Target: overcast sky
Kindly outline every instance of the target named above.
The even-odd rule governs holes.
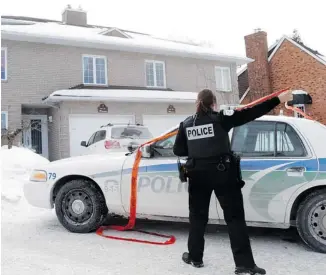
[[[1,15],[11,15],[37,17],[57,20],[61,20],[61,13],[67,4],[71,4],[73,8],[78,8],[79,4],[88,14],[88,23],[122,28],[161,36],[188,37],[197,40],[207,40],[212,42],[219,52],[229,54],[245,55],[244,41],[243,36],[252,33],[255,28],[260,28],[268,33],[268,41],[270,45],[285,34],[291,35],[294,28],[298,29],[304,43],[326,55],[326,22],[326,0],[275,0],[271,1],[257,0],[166,0],[82,0],[11,0],[1,2]]]

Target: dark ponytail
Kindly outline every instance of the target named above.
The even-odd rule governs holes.
[[[206,113],[211,110],[211,106],[216,103],[216,97],[211,90],[207,89],[205,89],[198,93],[196,105],[196,113],[201,114]]]

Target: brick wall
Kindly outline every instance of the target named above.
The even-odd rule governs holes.
[[[310,105],[306,105],[306,113],[325,125],[326,123],[326,109],[325,105],[326,101],[326,66],[304,51],[289,41],[285,40],[270,61],[270,72],[273,91],[281,90],[288,87],[292,89],[304,90],[309,93],[312,98],[313,103]],[[277,115],[282,107],[285,115],[293,116],[293,112],[285,109],[283,105],[278,108]]]
[[[252,95],[255,94],[259,97],[270,94],[271,92],[271,88],[269,68],[268,59],[268,53],[267,32],[260,31],[249,35],[245,36],[246,54],[249,58],[256,60],[253,62],[248,64],[248,80],[250,88],[250,92]]]
[[[325,106],[326,100],[326,66],[288,40],[284,40],[284,41],[272,58],[269,63],[269,76],[271,92],[277,91],[285,88],[289,88],[293,90],[304,90],[311,95],[313,103],[305,106],[306,113],[325,125],[326,123],[326,110]],[[264,93],[255,92],[251,89],[248,94],[244,99],[241,104],[247,104],[256,99],[266,94]],[[294,116],[293,111],[286,110],[284,104],[282,104],[270,113],[278,115],[282,109],[284,115]],[[258,75],[256,70],[251,70],[252,74],[249,78],[255,87],[259,87],[260,80],[255,81],[251,80],[256,77],[263,77],[262,75]],[[254,49],[258,45],[247,39],[246,42],[252,43]],[[265,50],[265,44],[260,44],[264,48]],[[250,68],[248,72],[250,76]]]
[[[238,76],[238,80],[239,94],[239,98],[240,100],[248,88],[249,87],[248,76],[248,70],[245,70],[242,74]]]

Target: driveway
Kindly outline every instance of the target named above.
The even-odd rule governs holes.
[[[201,269],[196,269],[181,262],[181,254],[186,250],[187,234],[187,224],[155,223],[141,222],[137,225],[146,230],[175,235],[177,239],[176,244],[165,246],[159,246],[125,242],[102,238],[94,233],[88,234],[75,234],[67,232],[57,221],[54,210],[43,210],[29,206],[23,197],[19,201],[2,199],[2,275],[34,275],[43,274],[82,275],[86,274],[107,275],[154,275],[211,274],[219,275],[234,274],[234,265],[230,248],[227,232],[225,227],[210,226],[206,235],[206,247],[204,259],[205,267]],[[307,250],[300,240],[284,241],[282,236],[285,232],[281,230],[259,229],[251,229],[250,233],[256,262],[267,270],[267,274],[279,274],[283,275],[298,274],[323,274],[325,270],[325,255]],[[112,234],[119,235],[149,238],[132,232],[118,232],[112,231]]]

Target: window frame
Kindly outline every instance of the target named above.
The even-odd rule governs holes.
[[[157,144],[162,143],[170,139],[174,139],[172,138],[176,139],[176,135],[173,135],[169,137],[162,140],[160,140],[156,142],[154,147],[158,148],[162,150],[172,150],[173,148],[174,147],[170,148],[157,147]]]
[[[227,66],[215,66],[214,70],[215,80],[215,87],[217,91],[224,92],[232,92],[232,83],[231,68]],[[229,80],[230,90],[226,89],[225,86],[225,82],[223,72],[225,70],[229,71],[228,72]],[[218,84],[217,79],[217,70],[220,70],[221,74],[222,87],[217,87]]]
[[[5,122],[6,120],[6,128],[2,128],[2,124],[1,126],[1,130],[8,130],[9,127],[8,122],[8,111],[1,111],[1,115],[4,114],[5,114],[6,118]]]
[[[5,77],[3,80],[1,77],[1,81],[7,81],[8,79],[8,60],[7,47],[1,47],[1,52],[4,51],[5,61]]]
[[[95,131],[88,140],[87,143],[87,147],[92,146],[90,145],[94,144],[94,140],[96,133]],[[90,142],[91,140],[91,144]]]
[[[107,57],[105,56],[97,55],[83,54],[82,57],[82,74],[83,84],[86,86],[107,86],[108,84],[108,74]],[[105,73],[105,82],[104,84],[100,83],[96,83],[96,58],[100,58],[104,59]],[[85,69],[84,59],[85,57],[94,59],[93,60],[93,83],[85,83],[84,73]]]
[[[274,123],[273,128],[274,128],[273,132],[275,148],[274,149],[274,156],[241,156],[242,159],[307,159],[311,157],[311,153],[310,148],[307,144],[306,141],[299,131],[292,124],[283,121],[263,120],[256,120],[249,123],[261,122],[268,123]],[[277,141],[277,125],[282,125],[282,124],[290,126],[293,130],[299,139],[301,145],[305,153],[303,156],[278,156],[277,153],[278,144]],[[235,132],[233,128],[230,145],[233,151],[233,144],[236,131]]]
[[[145,60],[144,64],[145,70],[145,86],[148,88],[166,88],[166,74],[165,61],[155,60]],[[157,86],[157,81],[156,68],[155,64],[163,64],[163,79],[164,85],[162,86]],[[146,67],[147,63],[152,63],[153,65],[154,84],[153,86],[148,85],[147,76],[147,69]]]
[[[93,139],[93,143],[91,144],[94,144],[101,141],[106,139],[106,130],[99,130],[97,131],[96,131]],[[100,138],[102,139],[95,141],[97,140],[95,140],[97,136],[99,136],[101,132],[104,132],[105,133],[104,138]]]
[[[157,141],[151,144],[152,149],[154,149],[154,156],[153,154],[152,158],[176,158],[178,157],[173,153],[173,147],[171,148],[164,148],[156,147],[157,144],[165,141],[172,138],[176,138],[177,135],[176,134],[174,135],[169,137],[162,140]],[[173,130],[169,132],[169,133],[173,132],[179,128],[177,128]],[[167,152],[165,155],[164,152]],[[167,132],[166,134],[168,134]],[[156,152],[157,151],[159,152]],[[163,155],[160,155],[161,154]]]
[[[149,137],[142,137],[139,139],[152,139],[153,137],[152,133],[149,131],[148,127],[143,126],[125,125],[120,126],[118,125],[112,125],[114,126],[110,128],[110,135],[109,135],[111,139],[122,140],[120,139],[124,139],[127,137],[121,137],[123,136],[117,137],[113,136],[114,129],[124,128],[124,130],[123,131],[128,128],[131,129],[139,129],[141,132],[143,129],[147,130],[150,135]]]

